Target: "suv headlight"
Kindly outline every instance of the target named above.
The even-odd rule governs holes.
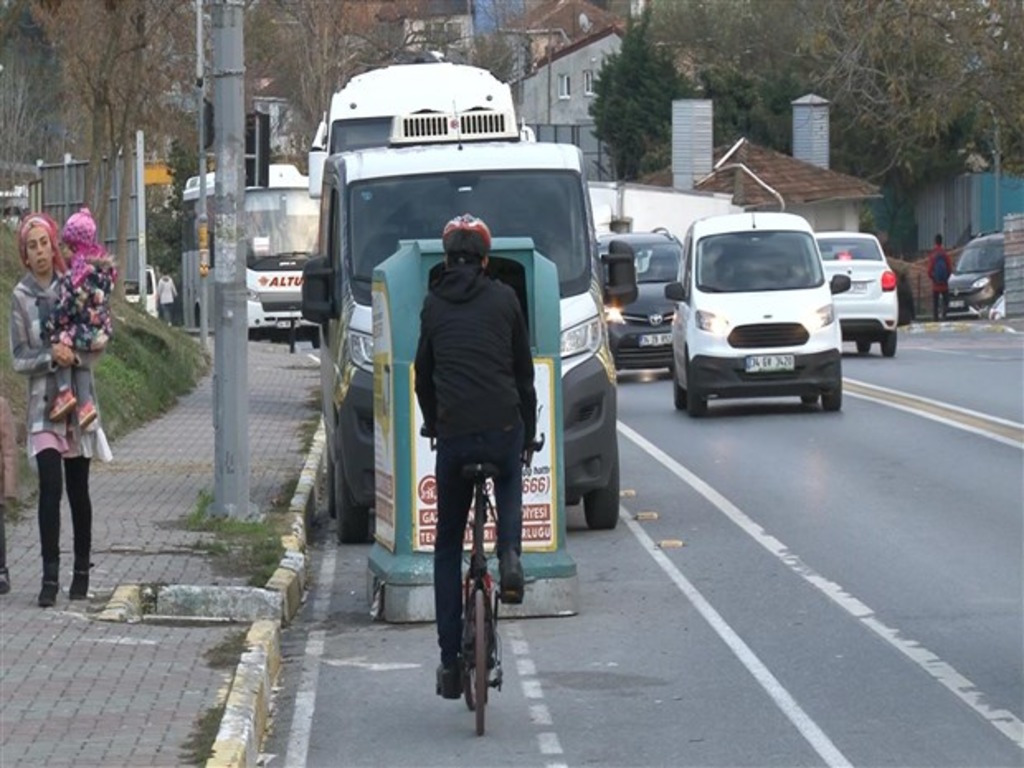
[[[831,303],[818,309],[807,317],[804,323],[809,333],[813,334],[817,331],[832,324],[835,321],[834,308]]]
[[[581,323],[566,330],[561,333],[561,355],[562,359],[573,357],[585,353],[594,353],[600,348],[603,338],[603,326],[600,317],[595,317],[585,322]]]
[[[352,330],[349,332],[348,343],[350,356],[354,365],[360,369],[373,373],[373,336],[362,332]]]

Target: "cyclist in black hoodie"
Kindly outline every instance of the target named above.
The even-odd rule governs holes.
[[[513,289],[485,275],[492,234],[483,221],[468,214],[452,219],[444,229],[445,269],[431,286],[421,312],[421,329],[415,364],[415,390],[424,418],[424,433],[436,438],[436,470],[438,517],[434,558],[435,607],[441,660],[437,673],[437,694],[457,700],[462,692],[460,653],[462,633],[462,550],[468,514],[472,501],[472,482],[461,477],[461,467],[467,463],[490,462],[501,471],[494,481],[501,599],[507,603],[522,603],[524,578],[520,560],[522,516],[522,461],[526,458],[536,430],[536,399],[533,364],[525,320]]]

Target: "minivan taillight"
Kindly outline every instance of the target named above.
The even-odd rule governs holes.
[[[886,270],[881,277],[881,286],[883,291],[887,292],[895,290],[897,286],[897,278],[894,272],[890,270]]]

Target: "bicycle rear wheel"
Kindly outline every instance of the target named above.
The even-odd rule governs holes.
[[[474,646],[474,689],[476,724],[476,732],[478,736],[483,735],[485,728],[485,711],[489,673],[488,667],[487,620],[485,604],[485,592],[482,588],[474,591]]]

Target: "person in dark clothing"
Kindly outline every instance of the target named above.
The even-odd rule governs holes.
[[[435,607],[441,663],[437,671],[437,693],[446,698],[459,698],[462,690],[460,655],[462,632],[462,563],[463,543],[472,494],[472,483],[461,476],[461,467],[468,463],[490,462],[500,469],[494,481],[501,599],[507,603],[521,603],[525,582],[520,560],[522,517],[522,461],[527,460],[536,429],[536,399],[533,364],[525,319],[513,289],[485,275],[492,234],[484,222],[467,214],[451,220],[444,229],[445,267],[439,278],[431,285],[421,312],[421,328],[415,363],[415,390],[424,419],[424,433],[436,439],[436,469],[438,516],[434,558]]]

